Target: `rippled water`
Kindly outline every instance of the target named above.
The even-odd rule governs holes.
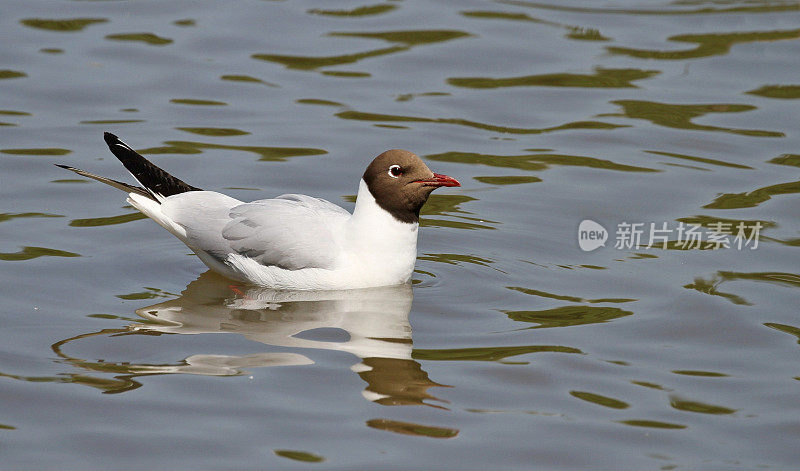
[[[0,291],[0,455],[5,469],[273,469],[303,465],[339,469],[795,469],[797,461],[800,322],[798,318],[798,220],[800,3],[790,1],[508,2],[492,2],[58,2],[32,1],[3,4],[0,75]],[[190,184],[250,200],[299,191],[351,207],[359,177],[370,158],[388,148],[407,148],[423,156],[433,170],[460,178],[463,188],[438,190],[424,210],[414,286],[339,293],[278,293],[242,286],[208,273],[180,242],[125,204],[121,193],[55,168],[56,161],[122,180],[127,175],[100,138],[109,130]],[[587,253],[578,246],[578,226],[586,219],[606,230],[605,246]],[[677,227],[694,228],[706,242],[688,247]],[[639,243],[625,237],[625,227],[643,230]],[[713,250],[713,234],[724,236],[730,247]]]

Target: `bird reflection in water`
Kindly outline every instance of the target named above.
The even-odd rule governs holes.
[[[100,373],[118,374],[112,379],[79,375],[64,376],[65,382],[81,383],[102,389],[105,393],[118,393],[141,387],[138,377],[176,373],[223,376],[246,375],[245,368],[313,364],[312,360],[302,354],[290,352],[268,352],[245,355],[221,355],[199,354],[189,356],[179,363],[158,365],[117,362],[91,361],[70,357],[66,352],[69,344],[92,336],[235,333],[257,342],[278,347],[322,349],[348,352],[360,358],[360,362],[351,367],[368,385],[362,393],[365,398],[383,405],[425,405],[442,408],[426,400],[444,402],[427,393],[429,388],[440,385],[430,380],[420,364],[412,359],[412,334],[408,318],[413,298],[411,285],[340,291],[279,291],[256,287],[232,286],[231,281],[208,271],[189,284],[178,298],[136,310],[145,321],[133,324],[123,329],[107,329],[62,340],[53,345],[53,351],[64,360],[82,369]]]

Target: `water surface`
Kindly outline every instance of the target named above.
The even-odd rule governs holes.
[[[798,132],[800,3],[779,1],[509,2],[398,2],[249,1],[236,3],[27,1],[3,8],[0,78],[0,273],[3,307],[0,311],[0,455],[7,469],[278,469],[302,466],[335,469],[795,469],[798,457],[798,338],[800,143]],[[433,170],[460,178],[463,188],[438,190],[424,209],[414,286],[335,293],[277,293],[240,285],[211,274],[181,243],[126,204],[121,193],[53,167],[61,162],[121,180],[127,175],[102,142],[102,131],[111,131],[187,183],[252,201],[294,191],[322,197],[351,209],[359,177],[372,157],[389,148],[406,148],[421,155]],[[605,246],[587,253],[578,246],[578,225],[590,219],[608,231]],[[674,230],[681,225],[727,238],[729,248],[682,244]],[[643,238],[635,245],[617,237],[623,224],[642,224]],[[650,242],[650,225],[671,231]],[[734,243],[739,224],[747,244]]]

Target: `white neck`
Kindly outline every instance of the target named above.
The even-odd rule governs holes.
[[[375,275],[388,275],[398,278],[410,278],[416,258],[416,250],[418,223],[404,223],[396,219],[388,212],[378,205],[363,179],[360,182],[356,205],[347,227],[346,250],[358,255],[358,263],[368,272],[376,271]]]

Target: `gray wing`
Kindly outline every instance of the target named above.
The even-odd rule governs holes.
[[[276,198],[245,203],[222,194],[208,191],[193,191],[170,196],[164,200],[160,207],[164,215],[185,229],[185,242],[193,249],[202,251],[224,263],[230,253],[237,253],[251,258],[264,265],[273,265],[289,269],[311,268],[330,268],[339,252],[339,236],[350,215],[346,210],[327,201],[303,195],[283,195]]]
[[[221,235],[233,251],[253,259],[263,265],[272,265],[287,269],[316,268],[330,268],[340,252],[340,235],[345,223],[351,215],[346,210],[327,201],[303,195],[287,194],[276,198],[245,203],[231,208],[229,213],[230,221],[222,229]]]
[[[170,196],[164,199],[160,206],[161,212],[168,218],[182,227],[185,233],[184,242],[194,250],[202,250],[223,263],[231,251],[230,245],[222,236],[222,230],[231,221],[230,214],[231,208],[241,205],[243,202],[223,194],[209,191],[191,191]]]

